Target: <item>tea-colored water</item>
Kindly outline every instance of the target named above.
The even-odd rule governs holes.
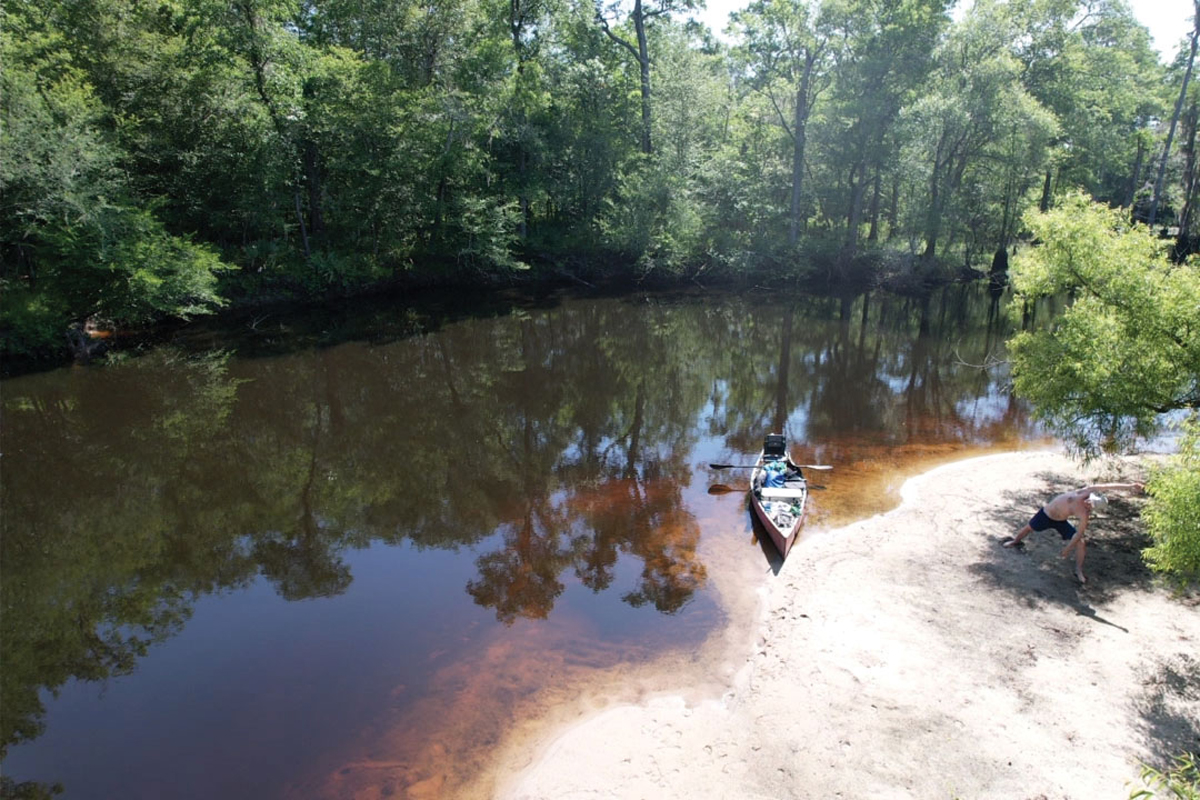
[[[1019,447],[1039,435],[1005,387],[1002,308],[982,287],[957,286],[920,301],[876,294],[843,299],[725,295],[558,298],[534,304],[512,297],[461,307],[376,304],[314,315],[249,319],[235,329],[189,329],[175,340],[105,365],[28,375],[3,382],[0,664],[5,780],[64,785],[66,798],[454,797],[481,774],[492,754],[531,712],[543,713],[592,675],[699,648],[729,619],[730,591],[774,575],[771,546],[756,541],[743,493],[746,470],[712,470],[710,462],[751,463],[767,431],[786,432],[794,461],[834,466],[817,474],[807,535],[892,507],[902,478],[928,465],[988,449]]]

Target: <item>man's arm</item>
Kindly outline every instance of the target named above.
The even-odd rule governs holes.
[[[1140,483],[1108,483],[1106,484],[1099,484],[1086,486],[1076,491],[1076,494],[1085,496],[1094,492],[1123,489],[1132,489],[1140,491],[1144,488],[1144,484]]]
[[[1072,538],[1072,542],[1077,538],[1083,538],[1090,521],[1090,512],[1086,507],[1081,510],[1078,519],[1079,519],[1079,523],[1076,534]]]

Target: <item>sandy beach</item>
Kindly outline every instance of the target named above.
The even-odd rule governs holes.
[[[939,467],[905,482],[899,508],[837,529],[806,532],[778,573],[765,575],[749,612],[729,616],[738,626],[718,633],[703,657],[666,660],[639,677],[645,687],[635,699],[583,689],[568,710],[514,735],[489,780],[491,795],[512,800],[596,798],[1126,798],[1138,780],[1140,762],[1166,763],[1172,753],[1200,749],[1200,597],[1174,595],[1159,586],[1138,555],[1147,542],[1137,517],[1143,500],[1115,494],[1090,529],[1086,587],[1076,583],[1056,532],[1035,533],[1017,550],[1000,546],[1052,494],[1090,482],[1145,479],[1145,464],[1130,459],[1082,466],[1053,450],[983,456]]]

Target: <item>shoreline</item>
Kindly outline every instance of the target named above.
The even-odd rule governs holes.
[[[979,456],[938,466],[904,482],[897,508],[842,527],[802,537],[778,574],[762,583],[748,618],[744,596],[696,671],[707,679],[696,685],[682,655],[650,666],[639,687],[585,687],[571,705],[516,731],[489,776],[492,796],[514,800],[598,797],[1008,797],[1127,798],[1142,762],[1162,763],[1177,751],[1200,743],[1200,696],[1187,690],[1200,676],[1200,610],[1194,597],[1178,601],[1154,584],[1139,557],[1138,499],[1117,498],[1093,525],[1086,588],[1073,583],[1072,566],[1057,558],[1059,541],[1036,533],[1020,552],[999,547],[1051,493],[1097,479],[1144,478],[1138,462],[1108,462],[1085,469],[1055,450],[1037,450]]]

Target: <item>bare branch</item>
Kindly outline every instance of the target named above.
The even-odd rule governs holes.
[[[640,60],[640,54],[637,48],[632,44],[612,31],[608,20],[602,13],[598,5],[596,11],[596,20],[605,34],[612,40],[625,48],[634,55],[635,59]]]

